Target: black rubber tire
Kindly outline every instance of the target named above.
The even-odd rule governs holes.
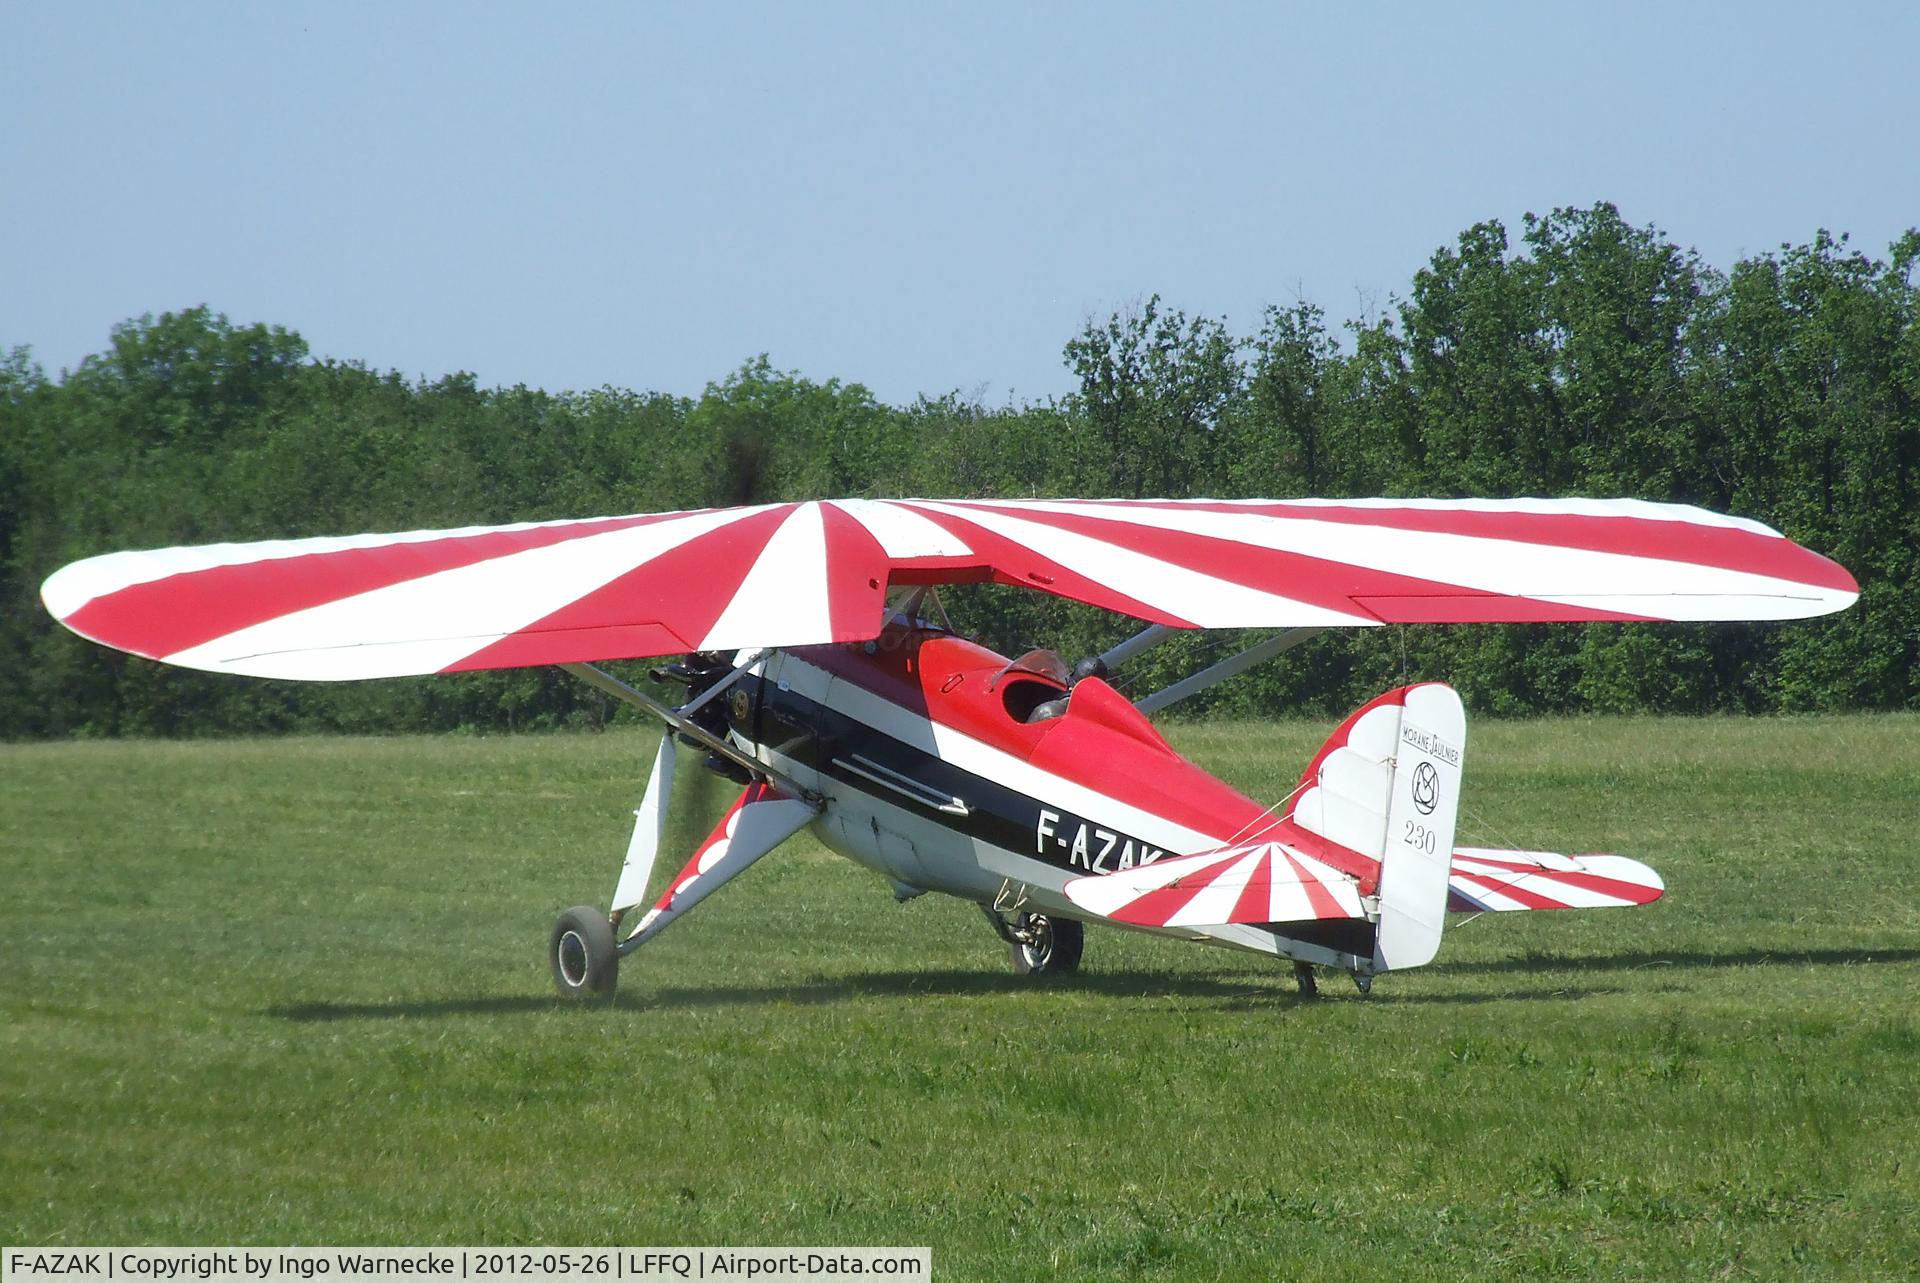
[[[550,933],[548,955],[556,989],[563,1000],[579,1003],[602,1003],[612,1000],[617,984],[619,958],[610,921],[606,913],[590,906],[575,906],[560,914]]]
[[[1312,965],[1297,959],[1294,963],[1294,973],[1298,986],[1300,998],[1304,1001],[1310,1001],[1318,998],[1317,978],[1315,969]]]
[[[1016,976],[1037,978],[1065,975],[1076,971],[1081,960],[1084,944],[1084,928],[1081,922],[1071,919],[1053,918],[1048,915],[1022,913],[1016,923],[1016,927],[1029,928],[1038,925],[1043,927],[1043,943],[1038,949],[1015,941],[1010,950],[1012,969]]]

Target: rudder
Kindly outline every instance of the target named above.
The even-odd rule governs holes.
[[[1443,683],[1425,683],[1388,691],[1355,712],[1330,738],[1303,775],[1302,786],[1288,816],[1294,824],[1335,845],[1378,861],[1378,914],[1372,962],[1375,971],[1411,968],[1430,962],[1438,951],[1448,903],[1450,869],[1464,760],[1465,714],[1457,692]]]
[[[1460,697],[1450,686],[1431,684],[1409,688],[1400,721],[1380,887],[1380,915],[1373,962],[1376,971],[1418,967],[1432,960],[1438,951],[1447,911],[1452,855],[1464,761],[1465,717]]]

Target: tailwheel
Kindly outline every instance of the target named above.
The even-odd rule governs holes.
[[[1084,926],[1077,920],[1053,918],[1044,914],[1022,912],[1016,917],[1010,927],[1012,969],[1016,975],[1036,977],[1068,974],[1077,970],[1083,952]]]
[[[1313,965],[1304,961],[1294,960],[1294,972],[1301,999],[1313,999],[1318,997],[1317,977]]]
[[[590,906],[576,906],[565,911],[557,919],[550,934],[548,954],[556,987],[561,998],[576,1003],[595,1003],[611,1001],[617,982],[619,957],[610,920],[606,913]]]

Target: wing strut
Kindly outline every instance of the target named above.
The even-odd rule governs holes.
[[[1135,702],[1135,707],[1144,714],[1150,714],[1201,692],[1305,641],[1323,630],[1319,628],[1304,627],[1283,630],[1174,684],[1152,693]]]
[[[1182,630],[1166,625],[1154,624],[1117,644],[1097,657],[1099,662],[1108,669],[1116,668],[1136,655],[1161,643]]]
[[[790,796],[810,802],[818,801],[818,796],[725,739],[715,735],[690,720],[684,713],[631,686],[594,665],[583,663],[567,663],[558,666],[612,696],[654,714],[687,739],[743,768],[754,776],[777,785]]]

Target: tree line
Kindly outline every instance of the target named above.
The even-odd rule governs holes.
[[[470,374],[424,381],[313,355],[297,333],[197,309],[122,323],[106,349],[53,379],[19,346],[0,365],[0,737],[598,726],[616,713],[599,695],[548,669],[327,686],[212,677],[130,658],[73,638],[40,608],[37,585],[66,561],[123,548],[492,523],[831,496],[1620,496],[1683,501],[1759,519],[1849,567],[1864,588],[1856,608],[1826,620],[1786,625],[1408,627],[1327,634],[1184,707],[1230,715],[1337,714],[1402,678],[1447,677],[1478,714],[1920,708],[1920,347],[1915,274],[1920,232],[1908,231],[1880,259],[1827,234],[1720,269],[1601,203],[1525,219],[1516,240],[1499,221],[1479,223],[1439,250],[1383,315],[1335,324],[1312,302],[1269,308],[1252,335],[1152,299],[1086,326],[1063,350],[1078,389],[1045,402],[991,405],[957,393],[883,405],[864,386],[748,362],[694,398],[610,388],[570,392],[480,387]],[[948,595],[957,625],[1006,650],[1049,643],[1073,658],[1130,632],[1129,622],[1023,590],[968,587]],[[1226,651],[1234,636],[1183,636],[1127,670],[1146,690]]]

